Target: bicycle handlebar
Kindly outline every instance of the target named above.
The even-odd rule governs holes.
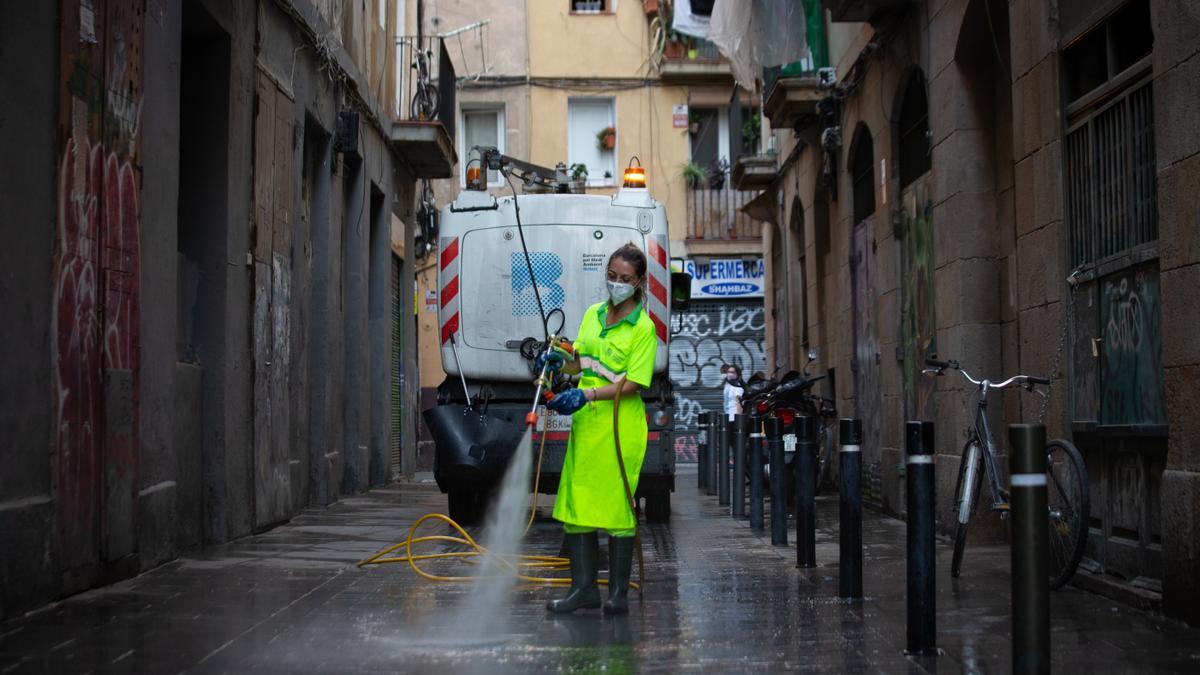
[[[1003,389],[1015,383],[1021,384],[1050,386],[1051,382],[1049,378],[1026,375],[1016,375],[998,383],[974,378],[968,372],[964,370],[956,360],[942,360],[927,358],[925,361],[926,365],[937,369],[938,373],[947,368],[959,371],[962,376],[973,384],[980,386],[986,385],[989,389]]]

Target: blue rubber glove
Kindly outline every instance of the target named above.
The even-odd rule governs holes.
[[[565,362],[565,357],[559,352],[552,349],[540,354],[535,361],[535,370],[540,374],[544,366],[548,372],[556,371],[561,369]]]
[[[572,388],[556,395],[547,404],[548,408],[558,413],[568,415],[572,414],[581,409],[586,403],[586,397],[583,390],[576,388]]]

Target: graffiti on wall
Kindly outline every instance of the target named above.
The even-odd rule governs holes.
[[[58,522],[65,567],[94,561],[99,551],[99,515],[104,503],[119,500],[129,504],[137,490],[136,473],[139,324],[140,145],[142,2],[113,0],[108,2],[63,3],[61,15],[61,71],[59,105],[59,139],[53,316],[55,386],[57,391],[55,436]],[[130,418],[110,429],[105,428],[105,371],[131,371],[127,401],[111,401],[111,408],[128,409]],[[132,522],[107,522],[105,527],[112,536],[128,535]],[[126,552],[109,548],[112,557]]]
[[[1166,424],[1166,418],[1162,374],[1160,317],[1161,313],[1158,272],[1152,265],[1132,268],[1103,279],[1101,302],[1101,332],[1103,348],[1103,371],[1101,387],[1101,424]]]
[[[901,196],[904,239],[902,243],[904,273],[902,277],[901,344],[904,358],[903,377],[904,420],[932,420],[931,400],[934,387],[934,379],[921,375],[925,358],[936,353],[936,329],[934,309],[934,268],[932,202],[929,197],[928,178],[915,181]]]
[[[672,333],[670,351],[670,374],[675,392],[675,448],[678,461],[695,461],[697,457],[699,429],[697,425],[699,413],[718,408],[724,380],[719,368],[726,363],[738,366],[745,377],[766,368],[765,351],[765,318],[763,306],[721,306],[715,311],[676,312],[672,316]]]

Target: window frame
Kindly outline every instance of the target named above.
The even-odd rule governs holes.
[[[617,4],[618,0],[600,0],[602,7],[600,10],[586,10],[580,11],[575,8],[575,4],[576,0],[568,0],[568,13],[572,16],[609,16],[617,14]]]
[[[612,187],[617,185],[617,158],[620,154],[620,145],[622,138],[617,125],[617,111],[616,98],[611,96],[569,96],[567,104],[567,122],[566,126],[567,144],[567,162],[568,168],[576,163],[576,156],[572,131],[573,104],[577,102],[607,102],[609,113],[609,125],[617,130],[614,148],[609,153],[610,166],[600,167],[598,171],[592,167],[588,167],[586,187]],[[606,170],[610,172],[610,177],[606,178],[602,175]]]
[[[1140,0],[1126,0],[1106,5],[1095,21],[1059,43],[1060,95],[1062,118],[1062,178],[1064,232],[1067,264],[1084,272],[1084,281],[1101,277],[1158,257],[1158,227],[1156,171],[1151,170],[1148,185],[1150,209],[1146,233],[1154,235],[1146,238],[1133,211],[1137,195],[1136,167],[1132,165],[1136,132],[1131,121],[1126,121],[1126,131],[1134,132],[1121,149],[1129,163],[1125,170],[1122,198],[1127,201],[1118,217],[1125,221],[1131,243],[1124,248],[1101,255],[1101,239],[1106,236],[1118,236],[1104,230],[1098,194],[1106,188],[1096,174],[1097,168],[1095,125],[1117,106],[1124,107],[1123,115],[1130,116],[1133,96],[1147,87],[1152,112],[1154,103],[1153,43],[1150,51],[1121,70],[1113,72],[1114,58],[1110,22],[1123,11]],[[1109,76],[1101,83],[1072,100],[1066,51],[1096,32],[1103,33]],[[1087,136],[1084,154],[1087,174],[1081,179],[1071,174],[1072,137],[1082,130]],[[1151,112],[1149,152],[1153,155],[1156,149],[1153,142],[1154,120]],[[1081,180],[1086,194],[1076,195],[1073,190]],[[1077,216],[1075,203],[1082,205],[1083,215]],[[1087,253],[1080,260],[1079,252],[1086,249]],[[1078,237],[1089,237],[1087,242],[1078,241]]]
[[[459,181],[462,188],[466,188],[466,171],[471,148],[466,147],[467,127],[466,121],[469,113],[496,113],[497,137],[497,148],[501,154],[506,154],[506,106],[504,102],[464,102],[460,105],[459,118],[459,129],[460,156],[463,160],[459,162],[460,172]],[[503,187],[506,183],[502,176],[496,181],[487,181],[486,188]]]

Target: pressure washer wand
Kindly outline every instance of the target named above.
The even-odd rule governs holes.
[[[532,408],[525,418],[526,425],[531,428],[536,427],[538,419],[537,409],[541,401],[542,393],[545,386],[545,379],[547,372],[548,364],[544,364],[541,373],[536,382],[537,384]]]
[[[535,427],[538,421],[537,408],[542,402],[544,392],[549,392],[550,384],[547,379],[549,364],[545,363],[536,382],[536,389],[532,407],[525,419],[526,425],[530,427]],[[574,350],[570,343],[557,336],[550,336],[546,347],[547,351],[555,349],[573,357]],[[553,398],[552,394],[547,394],[546,400]]]

